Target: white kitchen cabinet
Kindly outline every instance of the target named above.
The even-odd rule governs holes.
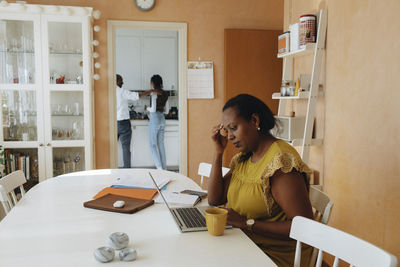
[[[150,148],[149,139],[149,132],[148,121],[145,125],[141,123],[138,125],[133,124],[132,129],[131,152],[131,167],[155,167],[153,160]]]
[[[158,74],[162,77],[165,90],[178,90],[178,49],[177,38],[178,36],[176,31],[137,30],[127,29],[118,29],[116,35],[116,70],[124,79],[124,87],[129,90],[143,90],[150,89],[150,79],[154,74]]]
[[[179,164],[179,150],[180,152],[179,145],[179,126],[168,126],[167,124],[165,131],[165,142],[164,142],[166,153],[166,161],[167,167],[176,168],[178,168]]]
[[[143,53],[144,57],[143,62],[143,78],[148,80],[144,80],[144,87],[150,82],[150,78],[155,74],[159,74],[163,79],[164,90],[176,90],[177,86],[177,35],[174,36],[163,36],[159,37],[155,36],[144,36],[143,41]]]
[[[92,53],[91,8],[17,4],[7,4],[0,5],[0,79],[2,130],[0,134],[1,144],[13,161],[6,170],[25,169],[27,178],[39,181],[61,174],[75,171],[93,169],[93,162],[92,95],[93,91],[92,72]]]
[[[131,167],[136,168],[155,168],[155,166],[150,148],[149,137],[149,128],[147,120],[140,121],[140,120],[135,121],[131,120],[132,128],[131,153]],[[167,169],[177,169],[179,165],[179,122],[176,120],[166,120],[166,124],[164,140],[164,144],[166,152]],[[118,166],[123,167],[122,152],[122,147],[120,142],[118,142]]]
[[[116,60],[117,64],[116,68],[116,72],[122,76],[124,81],[124,88],[129,89],[134,89],[139,90],[143,88],[142,81],[142,66],[141,45],[142,41],[140,36],[119,36],[116,40]]]

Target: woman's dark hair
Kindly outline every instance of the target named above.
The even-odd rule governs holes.
[[[163,81],[161,76],[157,74],[156,74],[151,77],[151,81],[154,85],[154,89],[163,89]]]
[[[276,123],[275,117],[269,108],[264,102],[257,98],[251,95],[247,94],[240,94],[232,98],[227,101],[223,108],[223,112],[224,111],[229,108],[233,108],[237,111],[239,116],[248,121],[250,121],[253,114],[258,115],[260,122],[259,126],[261,134],[269,135],[271,129],[275,127]],[[249,152],[241,156],[240,160],[241,162],[245,161],[250,158],[253,152]]]
[[[238,113],[238,115],[248,121],[250,121],[253,114],[257,114],[260,120],[260,125],[259,125],[261,133],[268,134],[270,130],[274,127],[276,123],[275,118],[268,106],[264,102],[257,98],[251,95],[245,94],[240,94],[232,98],[227,101],[223,108],[223,112],[224,111],[229,108],[235,108]]]
[[[156,74],[151,77],[151,82],[153,83],[154,87],[154,89],[161,91],[161,94],[157,96],[156,105],[156,111],[160,112],[164,112],[166,103],[168,99],[169,93],[163,90],[163,81],[161,76],[157,74]]]

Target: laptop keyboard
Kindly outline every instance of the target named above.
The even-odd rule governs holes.
[[[176,210],[188,228],[205,227],[206,227],[206,222],[204,217],[197,208],[177,208]]]

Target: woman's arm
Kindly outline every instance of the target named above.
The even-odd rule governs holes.
[[[141,98],[145,96],[147,96],[156,91],[154,90],[146,90],[148,91],[140,92],[139,94],[139,98]]]
[[[212,139],[215,146],[215,150],[210,177],[208,184],[208,201],[210,205],[218,206],[226,203],[227,189],[230,181],[231,175],[231,170],[222,178],[222,159],[223,155],[227,142],[227,138],[221,135],[220,134],[221,125],[218,125],[212,128]]]
[[[214,156],[211,173],[210,174],[210,178],[208,184],[208,201],[210,205],[216,206],[225,204],[227,201],[227,192],[232,174],[230,170],[223,178],[222,173],[222,154],[215,154]]]
[[[305,182],[303,177],[299,172],[293,171],[289,173],[284,173],[279,170],[270,178],[271,190],[273,196],[275,200],[283,210],[287,216],[287,220],[283,222],[265,222],[260,220],[256,220],[253,226],[252,231],[258,234],[274,238],[285,240],[290,240],[289,236],[291,225],[291,220],[296,216],[303,216],[312,219],[313,217],[312,209]],[[228,218],[228,223],[236,227],[247,229],[246,224],[246,218],[238,214],[232,210],[230,210]]]

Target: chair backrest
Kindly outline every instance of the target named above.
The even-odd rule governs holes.
[[[310,187],[310,191],[309,195],[311,204],[315,211],[314,214],[314,220],[316,220],[324,224],[328,223],[333,204],[328,195],[314,187],[312,184]],[[315,266],[314,265],[318,254],[318,249],[314,248],[312,253],[309,267]]]
[[[301,258],[301,243],[304,243],[319,249],[317,261],[315,266],[321,266],[323,256],[323,252],[325,252],[335,256],[333,267],[339,266],[339,258],[353,266],[373,267],[377,266],[384,267],[397,267],[397,258],[385,251],[369,243],[354,236],[334,228],[304,217],[297,216],[292,220],[292,224],[290,232],[290,237],[297,240],[294,267],[299,267]]]
[[[331,201],[328,195],[311,185],[310,187],[310,191],[309,195],[311,204],[314,209],[315,209],[316,213],[315,219],[320,222],[326,224],[328,223],[332,207],[333,207],[333,201]]]
[[[13,172],[1,178],[0,179],[0,199],[2,203],[6,213],[7,214],[10,209],[17,203],[17,198],[15,194],[14,189],[15,189],[19,187],[22,197],[25,193],[25,191],[22,184],[26,183],[26,179],[24,174],[23,171],[19,170],[14,172]],[[8,209],[4,206],[6,202],[9,207]],[[10,197],[11,194],[11,199]]]
[[[12,203],[10,199],[3,186],[1,184],[0,187],[0,200],[6,215],[10,211],[12,207]]]
[[[201,186],[203,186],[204,178],[205,177],[209,177],[211,172],[212,166],[212,164],[201,162],[199,165],[198,171],[198,175],[202,176],[201,177]],[[227,172],[228,173],[230,169],[225,167],[222,167],[222,175],[225,176]]]

